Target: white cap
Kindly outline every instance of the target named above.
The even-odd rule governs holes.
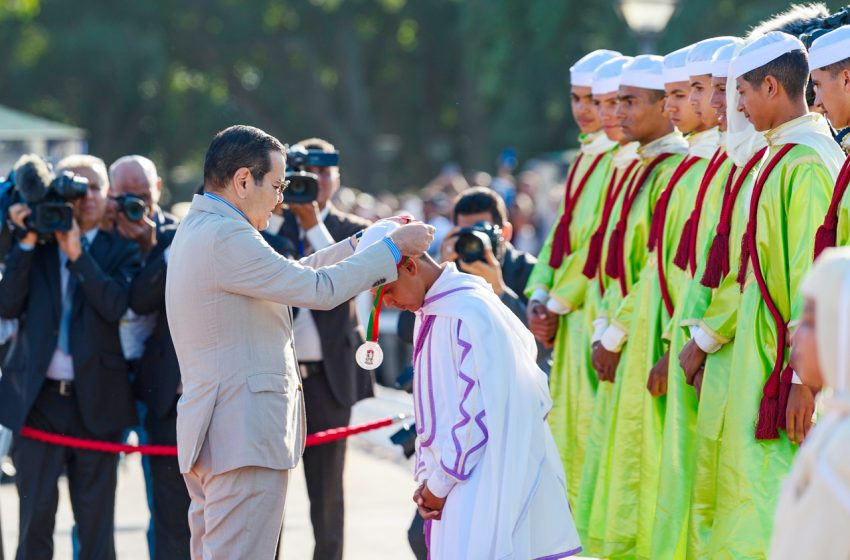
[[[739,50],[744,43],[743,39],[735,38],[733,42],[719,48],[712,57],[711,62],[710,74],[714,77],[719,78],[723,78],[728,77],[730,64],[737,50]]]
[[[618,90],[624,66],[628,63],[633,60],[633,57],[625,56],[621,56],[612,59],[604,63],[598,67],[593,76],[592,91],[592,95],[600,95],[619,91]]]
[[[736,39],[733,37],[726,36],[722,37],[710,38],[695,43],[688,54],[686,64],[689,76],[693,76],[708,75],[712,74],[712,56],[722,47],[734,43]]]
[[[773,31],[749,40],[731,62],[728,78],[735,79],[749,72],[765,65],[785,54],[797,50],[806,51],[803,43],[795,36],[779,31]]]
[[[664,91],[663,62],[663,58],[656,55],[638,55],[623,67],[620,86],[631,86],[646,89],[659,90]]]
[[[812,44],[809,50],[809,70],[813,71],[846,59],[850,58],[850,25],[846,25],[832,30],[816,39]]]
[[[570,69],[570,80],[572,86],[592,87],[593,73],[602,64],[615,57],[621,56],[620,52],[609,50],[600,50],[590,52],[576,62]]]
[[[690,75],[687,68],[687,58],[694,45],[691,45],[672,52],[663,57],[663,78],[665,84],[677,82],[690,82]]]

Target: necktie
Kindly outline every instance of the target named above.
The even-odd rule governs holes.
[[[69,273],[62,301],[62,313],[60,323],[58,346],[66,354],[70,354],[70,333],[73,305],[73,301],[77,283],[76,279],[73,274]],[[87,252],[89,248],[89,240],[85,237],[81,237],[81,244],[83,252]]]

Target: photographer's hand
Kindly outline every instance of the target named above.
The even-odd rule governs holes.
[[[17,203],[10,206],[8,213],[10,219],[14,225],[24,231],[26,231],[27,227],[25,223],[26,219],[31,213],[31,209],[25,204],[21,203]],[[39,238],[37,232],[32,231],[28,231],[19,242],[24,245],[29,246],[34,246]]]
[[[120,235],[124,238],[138,243],[143,253],[147,253],[151,251],[156,244],[156,223],[151,220],[148,216],[144,216],[141,221],[135,222],[130,220],[122,213],[115,214],[115,224]]]
[[[313,201],[312,203],[288,204],[289,208],[297,218],[301,228],[305,231],[309,230],[320,222],[320,212],[317,201]]]
[[[70,262],[74,262],[78,259],[82,252],[81,239],[81,232],[75,218],[72,222],[72,228],[67,232],[57,231],[55,234],[59,247],[66,255]]]
[[[485,247],[485,253],[486,262],[480,261],[470,262],[472,263],[463,262],[462,267],[463,271],[480,277],[486,280],[491,286],[496,294],[501,296],[507,288],[502,275],[501,265],[493,253],[491,248]]]

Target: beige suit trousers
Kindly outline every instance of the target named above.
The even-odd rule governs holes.
[[[191,560],[274,560],[282,525],[289,471],[259,467],[241,467],[219,474],[212,474],[209,444],[207,440],[203,445],[198,458],[190,472],[183,474],[191,500],[188,516],[191,533]]]

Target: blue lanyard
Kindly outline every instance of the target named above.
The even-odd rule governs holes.
[[[205,192],[204,196],[223,203],[235,211],[243,217],[247,221],[249,221],[243,212],[237,208],[232,204],[226,200],[214,194],[215,193]]]

